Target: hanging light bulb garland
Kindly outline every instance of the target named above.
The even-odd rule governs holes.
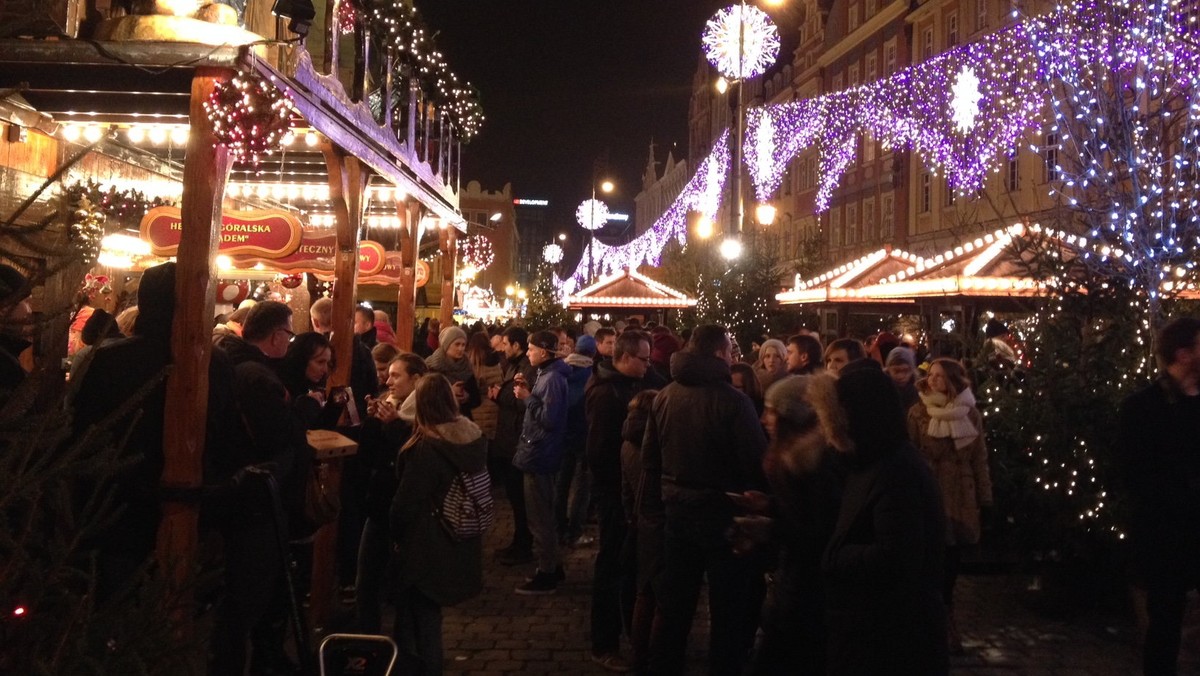
[[[235,161],[258,166],[262,155],[278,148],[290,127],[292,106],[284,93],[266,80],[238,72],[231,80],[218,84],[203,106],[213,126],[218,142],[227,146]]]

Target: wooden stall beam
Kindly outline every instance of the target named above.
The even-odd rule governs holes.
[[[439,247],[442,258],[441,271],[442,269],[440,310],[439,317],[442,327],[452,326],[453,322],[453,314],[455,303],[455,281],[457,258],[457,229],[447,223],[439,232]]]
[[[411,197],[396,206],[401,225],[400,233],[400,249],[402,261],[402,270],[398,285],[396,328],[396,346],[405,351],[413,351],[413,337],[416,320],[416,271],[419,247],[419,226],[422,215],[422,204]]]
[[[233,160],[226,147],[218,143],[203,105],[220,82],[230,80],[234,71],[203,67],[197,69],[192,81],[189,115],[190,127],[183,177],[181,237],[177,253],[175,303],[171,342],[174,367],[166,385],[163,486],[172,489],[192,489],[201,486],[209,385],[208,374],[212,347],[211,336],[216,290],[215,258],[218,247],[223,195]],[[157,541],[158,562],[173,580],[182,584],[193,570],[197,549],[198,505],[165,500]]]

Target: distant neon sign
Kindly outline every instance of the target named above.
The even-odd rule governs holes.
[[[513,200],[514,205],[529,206],[548,206],[550,201],[543,199],[526,199],[518,198]]]
[[[629,220],[629,215],[622,213],[614,213],[610,212],[607,216],[607,221],[619,221],[623,222]]]

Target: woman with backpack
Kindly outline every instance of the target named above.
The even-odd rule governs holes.
[[[415,417],[413,434],[400,452],[405,467],[391,509],[391,531],[396,547],[393,595],[397,605],[395,639],[408,668],[401,671],[432,676],[442,673],[442,607],[455,605],[478,595],[482,589],[482,536],[463,538],[453,535],[440,513],[447,494],[463,474],[474,477],[486,471],[487,443],[476,423],[461,415],[451,383],[441,374],[432,373],[420,378],[414,391]]]

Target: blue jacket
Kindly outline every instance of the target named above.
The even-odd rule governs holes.
[[[567,424],[568,402],[568,388],[567,377],[572,369],[560,359],[555,359],[539,367],[536,381],[529,396],[525,401],[525,412],[521,436],[512,462],[514,466],[526,473],[537,474],[555,473],[559,470],[562,460]]]

